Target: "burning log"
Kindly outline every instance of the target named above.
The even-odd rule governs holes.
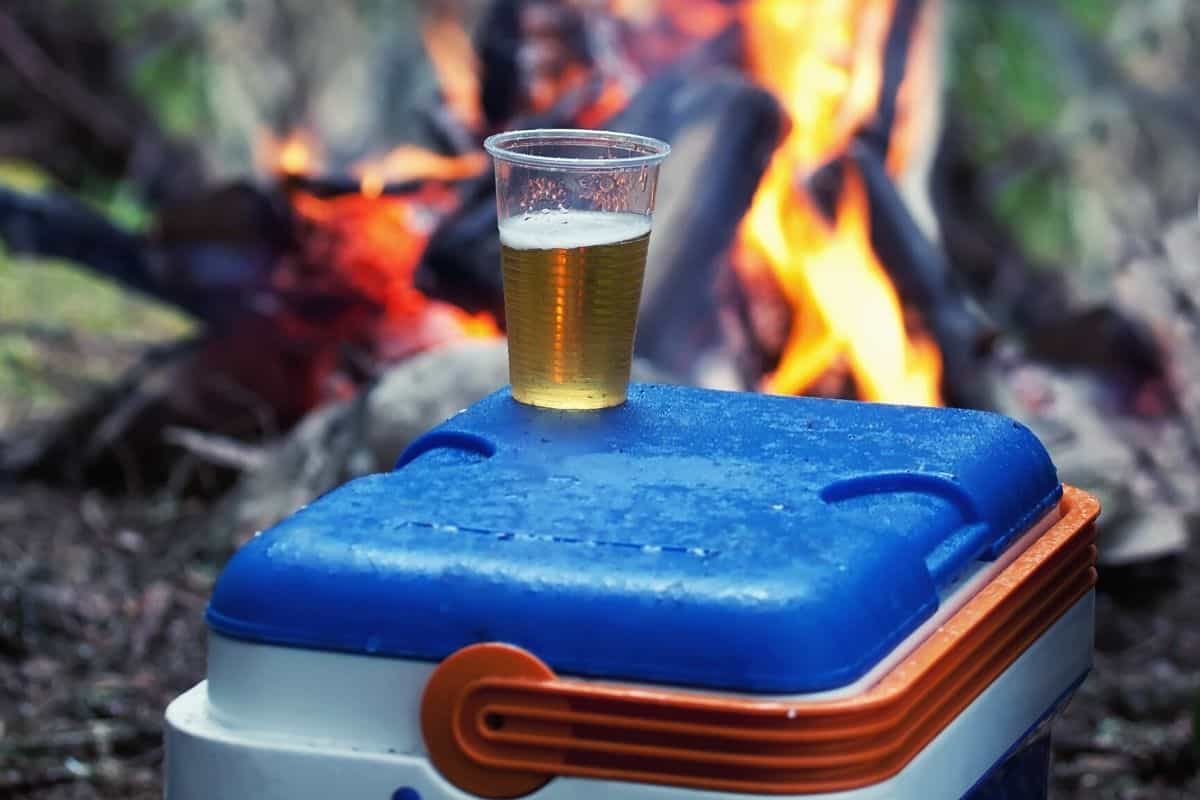
[[[674,149],[661,174],[655,232],[648,257],[636,351],[659,367],[689,380],[696,380],[695,366],[705,353],[722,347],[717,288],[719,276],[728,269],[730,245],[787,124],[774,97],[731,73],[717,71],[698,79],[673,71],[649,82],[612,125],[619,130],[651,135],[671,142]]]
[[[35,254],[74,261],[86,265],[129,288],[156,298],[164,299],[142,238],[119,229],[99,214],[73,198],[57,193],[32,195],[0,186],[0,236],[12,252],[18,254]]]
[[[882,57],[883,70],[875,116],[859,136],[868,140],[875,148],[877,152],[885,154],[889,152],[897,110],[897,104],[901,86],[909,66],[909,52],[924,0],[895,0],[894,6]]]
[[[984,320],[983,313],[960,286],[944,255],[925,236],[916,223],[888,174],[878,150],[870,141],[855,140],[849,156],[863,177],[871,210],[871,240],[902,300],[918,310],[932,330],[942,354],[947,392],[959,404],[979,407],[984,401],[986,389],[977,381],[979,359],[986,354],[996,335],[994,328]]]
[[[284,189],[289,192],[300,192],[316,197],[324,199],[356,194],[363,190],[363,180],[347,175],[324,175],[297,174],[283,176],[281,182]],[[372,196],[406,196],[418,191],[425,182],[424,180],[409,180],[400,182],[387,182],[372,187],[368,190]]]
[[[494,176],[489,173],[463,188],[460,207],[448,216],[431,236],[415,276],[415,286],[428,296],[457,305],[470,313],[489,313],[503,325],[504,314]]]
[[[519,70],[519,56],[521,37],[520,0],[498,0],[490,4],[480,29],[481,36],[475,47],[480,57],[482,76],[479,98],[482,110],[490,127],[495,128],[514,116],[520,104],[521,84]]]

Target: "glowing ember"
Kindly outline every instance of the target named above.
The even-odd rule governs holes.
[[[887,0],[753,0],[745,20],[752,75],[775,94],[791,116],[792,128],[772,161],[739,231],[739,270],[771,269],[793,307],[792,332],[776,371],[765,379],[763,389],[779,393],[800,394],[840,357],[848,360],[863,399],[914,404],[938,404],[941,363],[937,347],[922,334],[909,338],[897,294],[870,246],[868,201],[857,175],[848,170],[834,225],[827,224],[803,187],[804,178],[844,150],[853,133],[869,120],[874,111],[881,81],[883,44],[893,9]],[[904,117],[897,118],[897,137],[903,140]]]
[[[382,361],[395,360],[454,340],[500,336],[497,325],[489,314],[471,315],[454,306],[428,298],[415,288],[414,275],[435,224],[458,204],[449,182],[479,174],[488,165],[482,152],[451,158],[407,144],[352,170],[359,176],[360,190],[324,197],[302,190],[291,192],[291,204],[300,222],[301,268],[292,265],[276,274],[276,287],[287,290],[297,281],[324,286],[331,296],[350,296],[373,310],[366,315],[352,315],[328,333],[360,346]],[[296,132],[274,147],[274,173],[300,177],[299,165],[319,163],[319,153],[304,134]],[[389,183],[425,182],[398,194],[384,194]]]
[[[271,171],[281,174],[295,176],[309,174],[320,168],[321,162],[316,145],[311,137],[303,131],[296,131],[281,139],[277,138],[266,132],[261,138],[261,144],[257,157],[261,166],[265,166]]]

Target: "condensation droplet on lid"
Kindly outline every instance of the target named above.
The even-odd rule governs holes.
[[[783,504],[776,503],[771,505],[770,508],[775,511],[781,511],[785,508]]]

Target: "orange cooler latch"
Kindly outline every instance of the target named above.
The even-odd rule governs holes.
[[[489,643],[467,647],[444,660],[431,675],[422,699],[421,724],[432,763],[449,781],[465,791],[488,798],[513,798],[532,793],[556,776],[573,776],[755,794],[800,794],[853,789],[885,780],[899,771],[1094,585],[1096,498],[1068,486],[1060,503],[1061,520],[1042,535],[882,680],[859,696],[831,701],[784,701],[641,686],[607,684],[560,678],[534,655],[511,645]]]

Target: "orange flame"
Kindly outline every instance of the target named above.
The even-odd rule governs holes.
[[[321,168],[322,164],[319,150],[312,136],[301,130],[297,130],[280,139],[269,132],[265,132],[259,136],[259,145],[255,155],[258,165],[273,173],[291,176],[309,174]]]
[[[624,107],[630,99],[630,92],[619,83],[613,80],[609,80],[604,84],[597,97],[577,114],[576,121],[579,126],[585,128],[594,128],[600,126]]]
[[[848,170],[834,225],[827,224],[802,187],[803,179],[841,151],[874,111],[882,78],[882,53],[893,4],[887,0],[753,0],[745,20],[753,77],[775,94],[791,117],[792,127],[772,160],[739,231],[738,268],[744,271],[769,266],[793,308],[792,330],[776,371],[764,380],[765,391],[794,394],[804,391],[842,356],[849,362],[863,400],[933,405],[940,403],[941,354],[927,337],[907,335],[901,303],[870,245],[868,203],[860,178]]]
[[[380,158],[374,158],[363,162],[353,170],[361,179],[363,194],[382,193],[384,183],[429,180],[455,181],[477,176],[489,166],[487,155],[480,150],[455,156],[443,155],[415,145],[400,145]]]
[[[452,305],[428,298],[415,287],[415,273],[435,224],[457,202],[450,189],[432,183],[409,196],[371,196],[367,194],[346,194],[324,199],[301,191],[293,195],[293,206],[300,217],[315,226],[310,238],[314,259],[320,259],[360,293],[381,307],[388,351],[379,355],[394,359],[450,341],[465,338],[491,338],[501,335],[493,318],[488,313],[471,314]]]

